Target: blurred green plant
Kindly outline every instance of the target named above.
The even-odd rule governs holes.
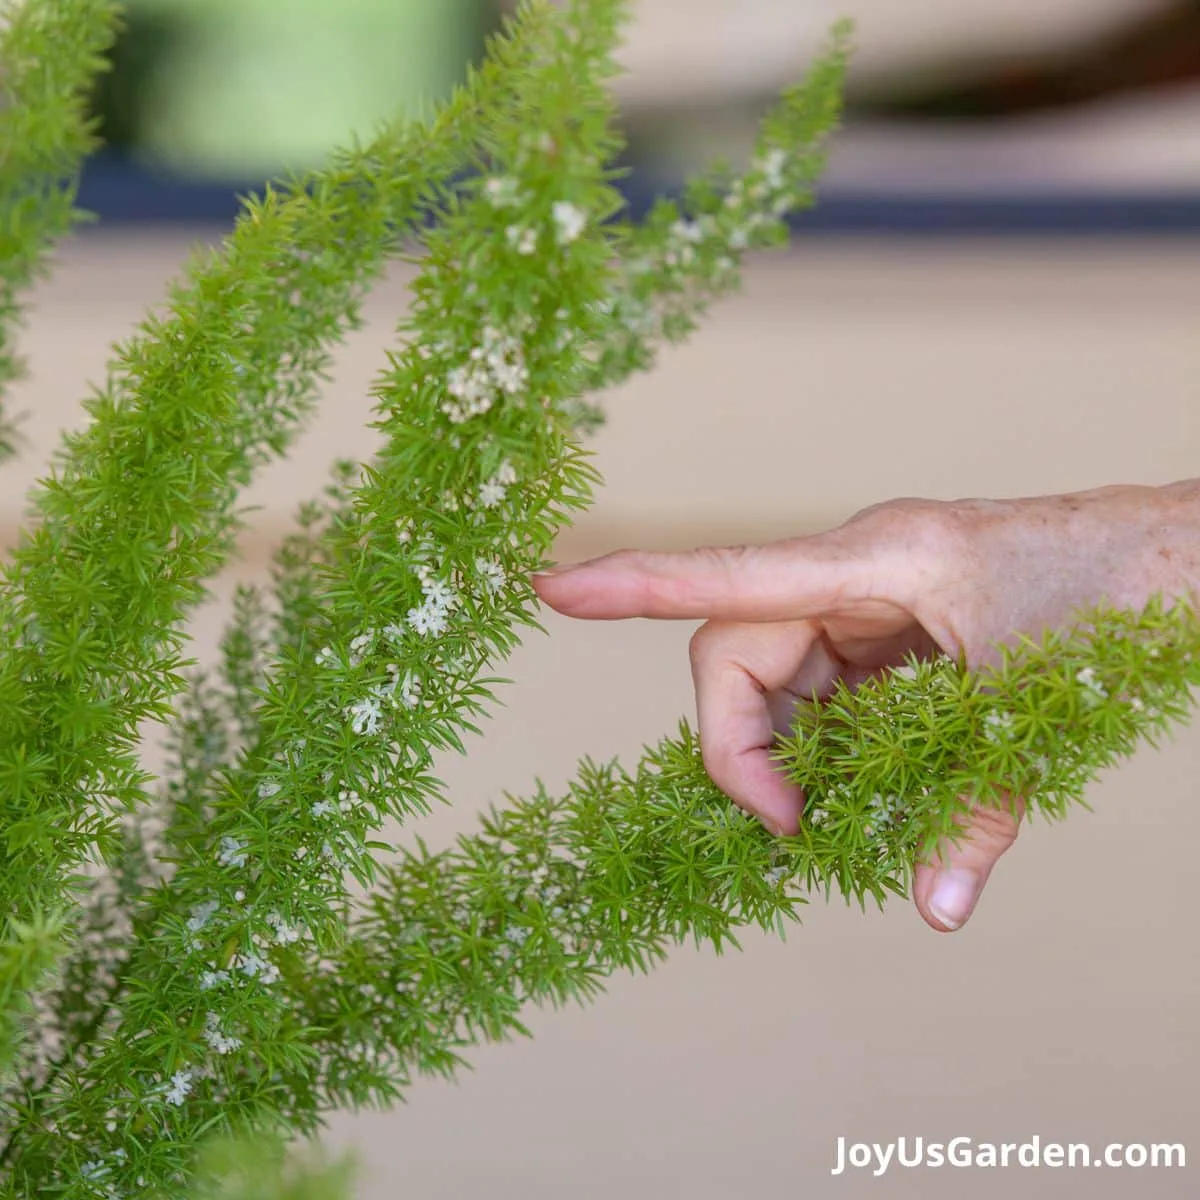
[[[397,113],[418,117],[444,98],[481,53],[486,14],[479,0],[292,0],[281,6],[277,0],[128,0],[120,33],[112,49],[112,66],[91,99],[106,144],[156,171],[189,178],[260,180],[288,167],[307,168],[321,163],[330,149],[377,118]]]

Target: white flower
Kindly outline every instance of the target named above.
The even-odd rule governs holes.
[[[351,666],[357,666],[361,661],[363,654],[371,645],[376,634],[376,630],[372,628],[354,638],[351,643],[351,655],[350,662]]]
[[[258,791],[260,798],[267,799],[277,794],[281,789],[280,783],[276,780],[265,780],[260,783]]]
[[[214,914],[218,911],[220,906],[218,901],[211,900],[195,905],[191,910],[191,915],[187,923],[187,928],[194,933],[203,929]]]
[[[229,973],[224,970],[206,970],[201,974],[199,984],[200,990],[210,990],[223,984],[229,981]]]
[[[533,228],[516,225],[510,225],[506,231],[506,237],[510,246],[523,256],[530,256],[536,252],[538,239],[537,231]]]
[[[499,595],[507,584],[507,576],[505,570],[500,562],[477,557],[475,564],[485,586],[492,595]]]
[[[783,150],[777,148],[770,151],[765,160],[756,164],[765,176],[769,187],[776,190],[784,185],[783,172],[788,157]]]
[[[321,800],[311,806],[311,814],[319,818],[335,811],[336,806],[331,802],[327,800]]]
[[[410,609],[407,615],[408,622],[413,630],[420,636],[432,635],[436,637],[445,632],[448,624],[446,609],[442,606],[427,603],[418,608]]]
[[[768,883],[773,886],[777,885],[787,874],[787,866],[777,866],[770,869],[765,872],[765,877]]]
[[[491,386],[511,395],[519,394],[528,384],[528,371],[524,361],[522,342],[516,338],[504,334],[493,326],[487,325],[483,331],[481,345],[472,350],[472,358],[486,363],[483,369],[489,374]]]
[[[193,1071],[184,1069],[175,1073],[172,1078],[164,1100],[171,1105],[181,1106],[192,1088],[193,1078]]]
[[[226,1035],[221,1032],[218,1014],[210,1011],[206,1018],[205,1039],[213,1050],[219,1055],[227,1055],[242,1047],[242,1039]]]
[[[895,825],[901,818],[903,814],[903,805],[901,799],[898,795],[890,795],[885,797],[876,792],[869,806],[872,810],[872,824],[864,825],[864,830],[869,836],[875,831],[884,830]]]
[[[353,717],[353,732],[357,734],[366,733],[371,736],[378,731],[382,712],[379,700],[374,697],[368,697],[358,701],[347,710],[347,714]]]
[[[410,609],[408,615],[408,621],[411,628],[420,636],[425,636],[430,630],[430,610],[424,606]]]
[[[1001,734],[1008,733],[1013,727],[1013,718],[1011,713],[990,711],[984,715],[983,721],[987,728],[984,732],[986,737],[992,741],[996,741]]]
[[[557,227],[559,243],[565,245],[570,244],[580,236],[587,224],[586,214],[578,207],[568,202],[555,202],[553,209],[553,219]]]
[[[412,671],[408,671],[405,676],[400,686],[401,698],[404,705],[410,708],[415,708],[419,705],[422,686],[421,680],[414,675]]]
[[[495,477],[495,481],[500,484],[506,486],[514,484],[517,480],[517,475],[515,470],[509,460],[505,459],[497,470]]]
[[[487,412],[494,402],[494,387],[490,374],[485,366],[472,363],[471,365],[455,367],[447,374],[447,391],[460,403],[446,402],[442,407],[453,423],[460,423],[472,417]]]
[[[510,395],[518,394],[525,388],[528,382],[528,370],[522,361],[514,361],[502,360],[493,367],[493,377],[498,388]]]
[[[446,581],[427,578],[422,582],[422,591],[427,603],[434,606],[444,607],[448,609],[453,608],[457,601],[457,597],[452,587]]]
[[[704,232],[702,226],[697,222],[680,219],[674,223],[671,230],[673,236],[680,240],[695,244],[704,240]]]
[[[219,859],[220,865],[238,867],[244,866],[246,861],[245,849],[247,845],[246,841],[230,836],[222,837]]]
[[[504,207],[518,203],[520,199],[518,181],[511,177],[490,177],[486,183],[484,189],[485,194],[492,204],[499,208]]]
[[[257,976],[264,985],[269,985],[279,980],[281,974],[275,965],[257,954],[253,953],[245,956],[239,955],[235,956],[233,965],[249,977]]]
[[[479,502],[485,508],[491,508],[502,502],[506,494],[506,488],[494,480],[489,480],[481,485],[479,491]]]
[[[298,928],[288,925],[278,914],[272,913],[266,920],[275,928],[275,940],[277,944],[284,945],[295,943],[301,939],[302,933]]]
[[[1094,668],[1089,666],[1080,669],[1076,675],[1077,681],[1083,684],[1088,690],[1083,693],[1084,703],[1089,707],[1095,707],[1109,695],[1107,691],[1095,676]]]
[[[460,366],[452,369],[447,376],[447,390],[458,399],[473,402],[483,399],[489,391],[489,382],[486,372],[474,366]]]

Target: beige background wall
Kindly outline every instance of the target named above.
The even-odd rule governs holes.
[[[365,1165],[363,1200],[395,1196],[509,1198],[861,1196],[918,1197],[1193,1197],[1200,1174],[1196,857],[1200,740],[1189,726],[1157,753],[1148,748],[1091,789],[1095,813],[1030,831],[995,875],[971,925],[957,936],[934,935],[905,903],[869,915],[817,903],[786,944],[748,934],[741,956],[681,950],[649,978],[619,978],[591,1009],[531,1014],[534,1041],[480,1049],[460,1083],[420,1082],[401,1111],[336,1118],[330,1144],[358,1147]],[[758,540],[822,529],[891,496],[1020,496],[1121,482],[1164,483],[1198,474],[1197,244],[811,244],[752,264],[743,296],[723,304],[696,340],[608,399],[610,423],[593,444],[607,487],[555,550],[564,562],[627,545],[661,547]],[[532,634],[501,672],[517,681],[468,761],[446,757],[439,772],[457,801],[422,826],[435,845],[470,827],[480,806],[543,780],[560,788],[581,756],[626,758],[695,714],[686,651],[693,623],[576,623],[546,611],[547,638]],[[25,488],[43,473],[61,430],[80,424],[86,380],[100,380],[108,343],[127,334],[183,258],[188,235],[90,235],[69,247],[52,281],[41,287],[25,342],[33,375],[12,402],[34,447],[0,473],[0,545],[12,545]],[[406,296],[399,274],[372,297],[369,326],[348,343],[322,408],[291,460],[266,471],[243,501],[264,506],[236,564],[193,625],[199,657],[210,656],[234,579],[265,580],[265,556],[287,528],[297,502],[320,492],[333,457],[374,453],[367,388]],[[1194,1166],[1186,1172],[893,1170],[886,1178],[830,1177],[836,1137],[878,1142],[920,1133],[933,1140],[1185,1141]]]

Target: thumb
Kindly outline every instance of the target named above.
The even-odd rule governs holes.
[[[598,619],[647,618],[764,621],[797,620],[827,612],[833,607],[866,596],[880,572],[879,553],[839,530],[751,546],[702,547],[684,552],[659,552],[625,549],[570,567],[533,575],[532,580],[540,599],[568,616]],[[911,562],[900,578],[916,575]]]
[[[921,915],[930,926],[941,932],[957,930],[969,919],[997,861],[1015,843],[1025,803],[1019,798],[1015,805],[977,805],[963,821],[965,832],[956,845],[948,839],[940,846],[932,861],[918,864],[914,873],[913,898]]]

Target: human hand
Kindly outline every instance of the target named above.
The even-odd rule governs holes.
[[[922,660],[964,652],[969,669],[1001,665],[999,645],[1064,629],[1073,610],[1101,603],[1141,610],[1156,590],[1170,601],[1196,572],[1177,560],[1197,555],[1194,538],[1172,551],[1169,489],[1118,485],[1084,492],[1009,500],[893,500],[862,510],[834,530],[755,546],[707,547],[680,553],[622,550],[582,564],[532,576],[538,597],[561,614],[584,619],[703,619],[689,646],[703,763],[717,787],[776,834],[796,834],[805,797],[769,756],[776,734],[790,734],[797,704],[830,697],[841,679],[850,689],[903,663],[909,651]],[[931,860],[916,866],[912,896],[921,915],[936,931],[956,930],[970,917],[995,864],[1016,839],[1025,800],[1009,795],[1009,805],[972,806],[961,841],[942,843]]]

